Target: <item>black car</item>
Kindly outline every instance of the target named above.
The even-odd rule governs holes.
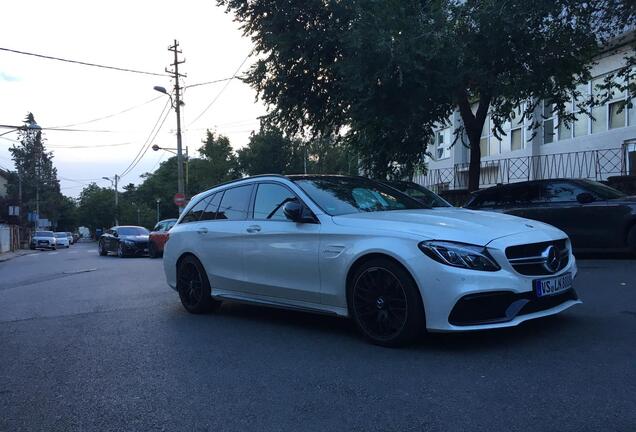
[[[111,228],[99,237],[98,244],[98,250],[100,255],[104,256],[111,252],[115,252],[120,257],[148,255],[149,232],[146,228],[138,226],[116,226]]]
[[[560,228],[568,234],[576,251],[627,251],[636,252],[636,196],[628,196],[617,190],[598,182],[580,179],[555,179],[523,182],[497,186],[476,192],[464,207],[473,209],[498,211],[544,222]]]
[[[423,186],[410,181],[393,181],[381,180],[380,182],[400,191],[422,203],[429,207],[452,207],[452,205],[436,194]]]

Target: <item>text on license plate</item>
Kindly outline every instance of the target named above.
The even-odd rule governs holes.
[[[533,280],[533,287],[537,297],[548,296],[558,294],[567,290],[572,287],[572,278],[571,273],[567,273],[556,277],[543,279],[539,279]]]

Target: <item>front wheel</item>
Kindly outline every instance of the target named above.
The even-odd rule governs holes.
[[[154,242],[151,241],[149,244],[148,252],[149,258],[154,259],[152,258],[157,258],[158,256]]]
[[[177,270],[177,289],[182,304],[187,311],[194,314],[202,314],[218,308],[221,302],[212,299],[211,294],[211,288],[205,270],[199,261],[194,256],[187,256],[180,261]]]
[[[98,251],[100,256],[105,256],[107,255],[107,251],[104,245],[103,241],[99,241],[98,244]]]
[[[123,258],[127,257],[126,256],[123,246],[120,242],[117,249],[117,253],[118,257]]]
[[[359,267],[351,279],[347,292],[349,309],[353,319],[360,332],[371,342],[378,345],[393,347],[400,346],[410,343],[425,330],[425,322],[423,306],[419,289],[410,275],[404,268],[389,259],[375,258],[368,261]]]

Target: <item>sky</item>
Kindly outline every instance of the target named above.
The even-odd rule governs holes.
[[[163,74],[173,60],[173,54],[166,49],[177,39],[186,61],[178,70],[188,76],[181,81],[186,86],[230,77],[247,70],[253,60],[249,55],[253,46],[230,16],[212,0],[190,0],[179,2],[160,0],[113,0],[106,2],[32,0],[28,2],[13,0],[3,2],[3,22],[0,28],[0,47],[86,62]],[[20,125],[29,111],[41,127],[67,127],[86,131],[44,131],[46,147],[54,153],[54,160],[64,195],[77,197],[85,185],[93,181],[102,186],[110,186],[109,181],[101,179],[123,173],[149,138],[168,100],[167,96],[152,90],[155,85],[172,90],[173,82],[169,77],[145,75],[97,68],[0,51],[0,125]],[[193,87],[184,90],[182,116],[183,143],[192,155],[199,148],[208,128],[228,136],[235,150],[247,144],[251,131],[258,128],[258,116],[265,114],[265,109],[249,86],[236,79],[231,81]],[[170,157],[170,153],[150,149],[135,168],[121,180],[121,184],[140,183],[140,175],[155,169],[161,161]],[[176,116],[172,110],[153,142],[161,147],[176,148]],[[14,169],[8,150],[18,136],[15,132],[0,137],[0,167]],[[215,98],[214,103],[194,122]],[[113,115],[106,120],[89,121]]]

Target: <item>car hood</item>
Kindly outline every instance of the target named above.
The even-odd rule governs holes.
[[[435,208],[431,209],[387,211],[381,212],[371,212],[334,216],[333,221],[337,225],[397,232],[409,233],[427,239],[448,240],[480,245],[485,245],[494,240],[503,237],[521,233],[527,233],[526,237],[530,243],[535,236],[536,242],[567,237],[564,233],[555,227],[536,221],[499,213],[470,210],[458,208]]]
[[[146,242],[150,239],[148,235],[130,235],[128,236],[120,236],[120,239],[129,241],[138,242]]]
[[[629,205],[635,205],[636,203],[636,195],[631,195],[633,196],[627,196],[609,200],[607,201],[614,203],[623,203]]]

